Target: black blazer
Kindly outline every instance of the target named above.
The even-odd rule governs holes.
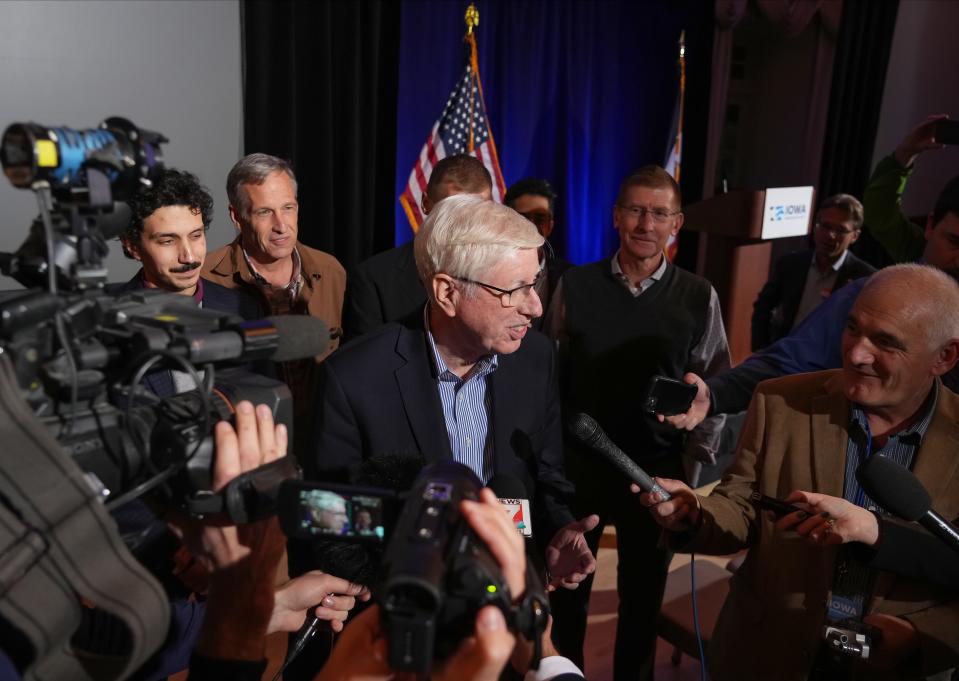
[[[344,341],[350,340],[390,322],[403,319],[422,307],[426,300],[426,292],[418,277],[413,250],[413,241],[377,254],[360,263],[348,274],[343,316]]]
[[[813,255],[812,251],[807,250],[787,254],[780,257],[773,266],[769,279],[755,301],[752,319],[752,333],[751,350],[757,351],[788,335],[793,325],[803,293],[809,268]],[[848,250],[845,260],[840,268],[834,286],[829,293],[833,293],[850,281],[872,274],[876,269]]]
[[[241,291],[227,288],[208,280],[204,279],[202,304],[204,308],[239,316],[245,320],[260,319],[263,315],[258,302]],[[143,381],[150,391],[162,399],[177,394],[171,370],[166,369],[148,372]],[[117,296],[143,290],[142,269],[128,281],[123,283],[107,284],[104,290],[108,295]],[[272,368],[265,368],[266,362],[249,367],[269,376],[273,375]]]
[[[423,458],[428,463],[453,459],[436,382],[434,363],[423,326],[421,309],[400,323],[388,324],[339,349],[321,367],[314,446],[301,461],[308,476],[326,480],[348,479],[362,461],[381,454]],[[543,547],[557,530],[573,520],[567,504],[574,488],[564,475],[561,423],[552,344],[540,333],[530,330],[517,353],[499,356],[499,366],[489,377],[492,402],[490,425],[494,439],[494,474],[515,476],[530,490],[534,537]]]

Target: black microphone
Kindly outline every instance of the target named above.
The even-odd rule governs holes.
[[[577,413],[568,420],[567,425],[569,431],[576,439],[602,456],[606,461],[639,486],[642,491],[648,493],[654,492],[658,494],[662,501],[670,500],[672,496],[657,483],[639,466],[611,441],[596,421],[588,415],[583,413]]]
[[[266,320],[275,327],[278,338],[277,346],[271,352],[268,358],[273,361],[278,362],[309,358],[321,354],[327,350],[331,337],[331,332],[326,323],[315,317],[308,315],[283,315],[267,317]]]
[[[489,481],[486,485],[496,494],[497,498],[501,498],[530,499],[529,491],[524,483],[518,478],[512,475],[496,474]]]
[[[859,468],[857,476],[863,488],[869,496],[895,515],[910,521],[918,522],[959,553],[959,532],[956,527],[944,519],[931,508],[931,498],[927,491],[913,473],[893,460],[876,455],[868,458]]]

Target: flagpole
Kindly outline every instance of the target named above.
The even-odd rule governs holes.
[[[674,144],[681,144],[683,128],[685,91],[686,85],[685,39],[685,30],[682,30],[680,35],[678,44],[679,50],[679,67],[680,71],[679,98],[679,117],[677,131],[677,136]],[[674,179],[678,183],[680,182],[681,168],[681,162],[676,165],[675,175]]]
[[[665,167],[672,175],[678,186],[681,176],[684,108],[685,104],[685,88],[686,82],[685,59],[685,30],[681,30],[678,43],[679,89],[674,116],[675,133],[664,163]],[[678,238],[674,235],[668,239],[664,249],[666,256],[670,262],[674,261],[678,248]]]
[[[470,65],[473,83],[479,95],[483,111],[488,111],[485,102],[485,98],[479,71],[478,60],[478,51],[474,29],[479,23],[479,11],[472,2],[468,7],[464,18],[467,26],[467,32],[464,39],[470,46]],[[489,151],[492,157],[494,166],[499,172],[494,174],[493,181],[498,187],[500,196],[505,195],[506,187],[501,171],[495,142],[491,128],[487,119],[486,124],[489,144]],[[474,106],[473,95],[471,88],[470,96],[469,139],[467,150],[471,153],[475,150],[474,135],[475,118],[473,114]]]
[[[467,31],[464,40],[469,45],[470,51],[470,64],[472,77],[471,79],[474,85],[478,82],[478,55],[474,29],[479,23],[479,13],[475,5],[471,3],[467,8],[464,19],[467,27]],[[475,150],[474,135],[474,116],[475,104],[473,92],[473,87],[470,91],[469,140],[467,150],[471,153]]]

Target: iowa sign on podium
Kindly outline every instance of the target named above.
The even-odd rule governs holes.
[[[696,272],[711,281],[716,289],[723,311],[733,364],[737,364],[750,354],[750,328],[753,305],[768,277],[773,239],[808,235],[813,222],[815,192],[813,186],[769,188],[762,190],[737,190],[712,197],[686,207],[684,229],[700,232]]]

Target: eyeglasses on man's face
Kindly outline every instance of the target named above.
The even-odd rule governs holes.
[[[506,308],[517,306],[529,300],[534,294],[534,289],[540,279],[542,271],[535,278],[533,283],[521,285],[511,289],[505,289],[486,283],[461,277],[455,277],[460,281],[480,286],[493,295],[499,298],[502,306]]]
[[[642,206],[637,206],[633,205],[629,206],[618,204],[619,209],[627,216],[638,221],[642,221],[649,214],[654,223],[661,224],[665,223],[672,217],[679,214],[681,211],[672,211],[662,208],[649,208]]]
[[[858,230],[848,229],[840,225],[829,224],[818,221],[814,224],[816,228],[835,237],[840,238],[846,237]]]
[[[536,210],[532,211],[519,213],[521,215],[538,227],[548,226],[552,222],[553,218],[552,214],[549,211]]]

